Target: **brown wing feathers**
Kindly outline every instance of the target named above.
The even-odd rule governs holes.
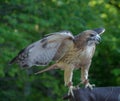
[[[11,64],[15,62],[16,62],[22,67],[30,67],[34,65],[38,66],[39,65],[47,65],[52,59],[55,60],[59,58],[62,54],[61,52],[60,52],[61,51],[64,52],[64,48],[63,51],[62,50],[62,49],[60,50],[59,48],[64,41],[64,40],[68,40],[70,37],[72,40],[73,36],[70,32],[66,31],[68,32],[62,31],[64,32],[60,31],[62,32],[58,32],[48,35],[42,39],[30,45],[24,49],[19,52],[17,56],[10,61],[10,65]],[[58,54],[59,53],[59,57],[58,55]],[[56,55],[57,53],[57,57]],[[56,57],[58,58],[55,58]]]

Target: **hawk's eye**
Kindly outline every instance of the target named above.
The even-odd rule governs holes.
[[[90,34],[90,37],[93,37],[94,35],[95,34]]]

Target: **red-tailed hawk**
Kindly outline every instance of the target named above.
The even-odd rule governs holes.
[[[64,70],[64,79],[65,85],[69,86],[70,87],[72,86],[72,82],[73,70],[76,69],[81,69],[81,82],[87,87],[91,87],[90,83],[88,81],[88,72],[91,64],[91,60],[94,54],[95,50],[96,44],[98,44],[101,38],[100,39],[100,35],[106,30],[103,28],[96,28],[98,29],[91,30],[87,30],[82,32],[76,36],[73,36],[71,32],[67,31],[64,31],[52,33],[46,36],[42,39],[30,45],[21,51],[19,53],[13,60],[11,60],[10,64],[16,62],[22,67],[26,68],[34,66],[48,65],[51,61],[55,61],[55,64],[54,64],[46,69],[43,70],[37,73],[41,73],[52,69],[57,69],[59,68]]]

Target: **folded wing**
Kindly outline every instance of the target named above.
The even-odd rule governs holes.
[[[53,60],[55,61],[60,59],[67,51],[70,48],[68,47],[72,47],[73,44],[70,43],[73,43],[73,39],[74,39],[73,35],[68,31],[62,31],[60,32],[53,33],[49,35],[48,35],[42,39],[30,45],[18,53],[18,54],[15,58],[11,60],[10,64],[15,63],[13,62],[17,62],[21,67],[29,67],[42,65],[46,65],[52,61]]]

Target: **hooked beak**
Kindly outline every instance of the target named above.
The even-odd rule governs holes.
[[[101,41],[101,37],[97,34],[95,38],[96,44],[97,44]]]
[[[98,34],[100,35],[101,34],[105,32],[105,28],[97,28],[92,31],[94,31]]]

